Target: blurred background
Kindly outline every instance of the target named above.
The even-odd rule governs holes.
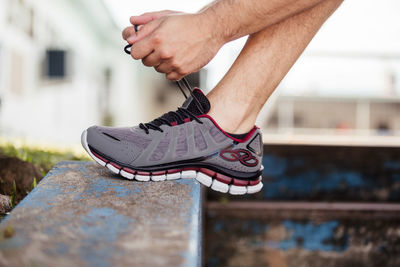
[[[122,49],[125,44],[121,37],[121,30],[128,25],[130,16],[153,10],[172,9],[194,12],[207,4],[209,0],[193,1],[133,1],[89,0],[53,1],[1,0],[0,19],[0,135],[11,139],[16,138],[32,142],[60,144],[77,144],[82,130],[93,124],[122,125],[132,125],[150,120],[168,110],[173,109],[183,101],[179,91],[161,75],[124,54]],[[264,130],[266,143],[370,143],[399,144],[400,114],[400,20],[398,15],[400,4],[397,0],[371,1],[354,0],[345,2],[324,26],[270,99],[259,118],[258,125]],[[211,90],[225,73],[243,46],[245,37],[223,47],[217,57],[198,73],[191,76],[191,82],[207,91]]]
[[[360,211],[354,203],[378,203],[390,205],[400,202],[400,2],[396,0],[353,0],[344,2],[323,27],[268,101],[256,122],[264,132],[264,190],[252,197],[227,197],[210,191],[207,196],[206,227],[206,266],[400,266],[400,222],[397,214],[380,212],[372,205],[367,214]],[[29,162],[38,163],[43,174],[57,161],[65,158],[64,154],[51,153],[51,161],[43,164],[36,151],[19,149],[17,144],[37,147],[42,151],[50,148],[58,152],[60,148],[82,153],[79,143],[82,130],[94,124],[121,126],[131,126],[148,121],[180,105],[184,100],[179,90],[162,75],[132,59],[123,52],[124,42],[121,37],[121,30],[128,25],[130,16],[150,11],[167,9],[195,12],[211,1],[207,0],[172,0],[168,1],[98,0],[0,0],[0,144],[7,144],[5,151]],[[225,74],[245,42],[244,37],[224,46],[219,53],[205,68],[189,77],[192,84],[209,92]],[[268,205],[277,201],[296,203],[298,209]],[[345,202],[338,213],[323,205],[332,202]],[[316,211],[308,202],[325,203]],[[251,205],[255,200],[258,208]]]

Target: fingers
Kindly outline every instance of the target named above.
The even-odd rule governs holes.
[[[132,16],[130,19],[131,24],[134,25],[143,25],[148,23],[158,18],[158,17],[162,17],[157,13],[166,12],[164,11],[159,11],[161,12],[157,12],[145,13],[139,16]],[[127,27],[123,30],[122,35],[124,40],[127,40],[128,38],[136,33],[135,28],[134,26],[131,26]]]
[[[176,72],[171,72],[167,74],[166,77],[169,80],[173,81],[177,81],[183,78],[184,76],[179,74]]]
[[[155,70],[158,72],[162,73],[166,73],[166,74],[171,72],[175,70],[174,69],[172,65],[171,65],[169,61],[163,61],[165,62],[160,63],[162,64],[156,65]]]
[[[123,39],[126,40],[131,36],[135,34],[135,31],[134,26],[131,26],[127,27],[123,30],[122,35]]]
[[[151,67],[154,67],[155,70],[160,73],[165,73],[167,78],[168,79],[174,81],[182,79],[184,76],[178,73],[171,64],[170,60],[166,60],[162,61],[155,51],[141,60],[145,66]]]
[[[145,38],[145,39],[139,42],[132,44],[131,51],[131,55],[135,60],[143,59],[149,55],[154,51],[154,47],[153,46],[149,40],[149,38]]]
[[[164,38],[159,36],[161,35],[155,31],[159,26],[161,22],[160,20],[156,20],[142,26],[139,31],[135,34],[130,36],[127,40],[128,44],[132,44],[131,50],[131,54],[134,59],[143,59],[149,55],[154,51],[155,47],[159,46]],[[164,51],[158,51],[159,55],[156,55],[161,59],[166,59],[170,56]]]
[[[162,11],[152,12],[145,13],[139,16],[132,16],[130,19],[131,24],[134,25],[143,25],[148,23],[159,18],[170,14],[175,13],[175,11],[165,10]]]
[[[166,78],[174,81],[179,80],[187,75],[191,73],[191,72],[187,70],[178,64],[177,63],[173,58],[168,58],[170,59],[161,60],[161,64],[158,65],[154,67],[157,72],[164,73],[166,74]]]
[[[160,57],[159,56],[156,52],[154,52],[150,54],[142,59],[142,62],[145,66],[152,67],[154,66],[155,67],[160,65],[161,61]]]
[[[141,40],[146,37],[151,33],[158,27],[161,22],[162,21],[157,20],[155,21],[151,21],[151,22],[140,27],[140,30],[134,34],[129,36],[126,40],[129,44],[132,44]]]

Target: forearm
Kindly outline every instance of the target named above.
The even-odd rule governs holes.
[[[206,22],[218,38],[222,38],[224,42],[228,42],[249,34],[255,33],[286,18],[297,14],[314,6],[323,0],[216,0],[199,11],[198,15]]]

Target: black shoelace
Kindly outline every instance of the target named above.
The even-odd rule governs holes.
[[[147,123],[140,123],[139,126],[142,129],[149,135],[149,129],[156,130],[162,132],[164,131],[159,127],[162,125],[170,125],[171,127],[171,122],[177,122],[177,124],[183,123],[186,118],[192,119],[201,124],[204,123],[197,118],[195,114],[185,108],[180,107],[175,111],[171,111],[152,121]],[[204,110],[200,102],[194,94],[186,79],[184,78],[180,81],[176,81],[181,91],[184,95],[187,100],[188,97],[184,91],[183,87],[181,83],[183,83],[189,92],[191,96],[195,102],[196,107],[204,114]]]
[[[147,123],[140,123],[139,126],[142,129],[149,135],[149,129],[156,130],[162,132],[164,131],[159,127],[162,125],[171,125],[171,122],[175,121],[179,124],[183,123],[186,118],[192,119],[201,124],[204,123],[198,119],[195,114],[188,110],[179,106],[176,111],[171,111],[152,121]],[[188,90],[196,106],[201,113],[205,113],[204,109],[199,100],[193,92],[193,90],[188,82],[185,78],[180,79],[182,80],[176,82],[179,88],[187,100],[188,96],[185,92],[184,88]],[[129,48],[133,45],[129,44],[125,46],[124,50],[127,54],[131,54]],[[137,25],[134,25],[136,32],[137,30]]]

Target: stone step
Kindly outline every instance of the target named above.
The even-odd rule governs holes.
[[[111,174],[108,170],[90,162],[61,162],[55,166],[38,185],[0,224],[0,266],[151,266],[201,266],[202,244],[202,187],[193,178],[162,182],[138,182],[126,180]]]

